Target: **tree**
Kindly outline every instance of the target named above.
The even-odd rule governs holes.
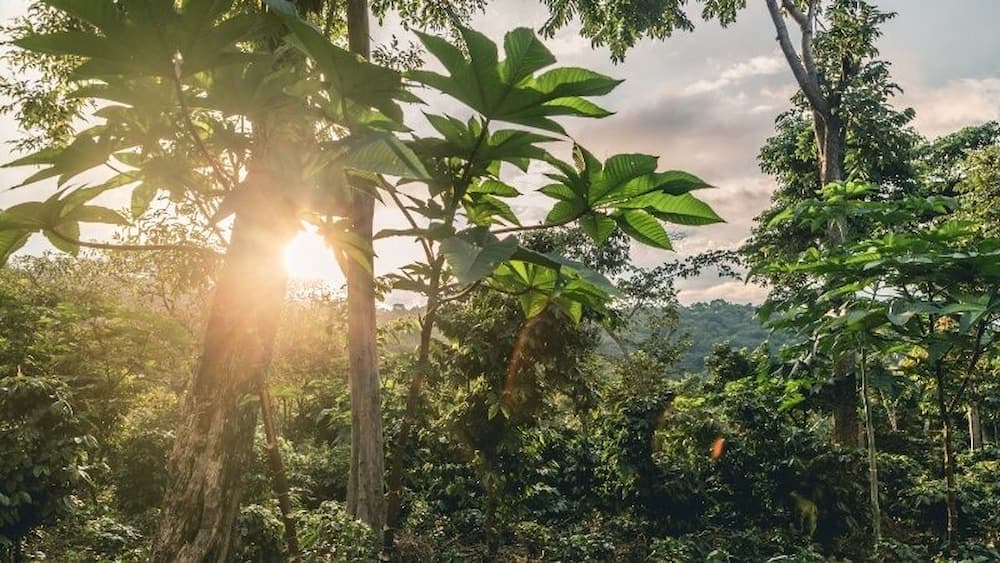
[[[21,541],[36,527],[52,521],[72,507],[71,495],[79,485],[86,482],[88,460],[97,447],[97,441],[85,431],[83,422],[73,410],[67,398],[68,393],[64,384],[50,377],[35,377],[23,375],[19,371],[0,375],[0,452],[4,461],[0,470],[3,485],[0,489],[0,548],[9,553],[12,561],[21,561]]]

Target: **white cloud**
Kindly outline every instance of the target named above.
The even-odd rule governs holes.
[[[729,67],[722,71],[715,80],[699,80],[690,84],[681,91],[683,95],[695,95],[718,90],[752,77],[778,74],[786,71],[785,61],[780,56],[757,56]]]
[[[982,79],[962,79],[949,81],[939,88],[907,91],[901,98],[902,104],[912,106],[916,111],[915,125],[921,133],[930,137],[935,137],[953,132],[962,127],[977,124],[985,121],[1000,119],[1000,78],[986,78]]]
[[[765,287],[734,280],[719,283],[706,287],[686,289],[681,287],[678,292],[678,299],[683,304],[688,304],[711,301],[715,299],[722,299],[734,303],[744,303],[759,304],[763,302],[768,292]]]

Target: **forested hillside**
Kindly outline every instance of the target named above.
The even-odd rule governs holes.
[[[898,107],[899,88],[879,47],[896,14],[865,0],[545,1],[518,4],[472,0],[29,0],[6,23],[0,108],[15,122],[0,215],[0,558],[5,562],[632,562],[1000,561],[1000,124],[979,113],[941,136],[921,133],[914,109]],[[672,71],[688,60],[706,67],[729,42],[694,48],[676,35],[716,22],[719,36],[754,31],[773,51],[698,81]],[[767,294],[759,307],[716,301],[681,306],[682,279],[703,285],[743,279]],[[767,178],[769,205],[750,220],[751,190],[733,155],[704,160],[716,128],[736,152],[751,152]],[[748,108],[742,91],[713,115],[704,102],[745,78],[781,75],[789,88],[759,88],[770,103]],[[760,148],[725,127],[750,114],[778,118]],[[702,131],[665,148],[642,133],[675,136],[680,121],[694,122]],[[631,72],[642,93],[591,67],[627,72],[636,59],[657,69]],[[967,26],[989,18],[951,3],[937,12]],[[542,13],[541,20],[498,31],[505,17]],[[617,114],[652,95],[658,114]],[[295,274],[319,264],[338,273],[319,280]],[[385,309],[403,291],[420,306]],[[306,256],[293,253],[303,236],[320,248]],[[664,98],[658,75],[682,79]],[[388,28],[400,36],[373,44]]]

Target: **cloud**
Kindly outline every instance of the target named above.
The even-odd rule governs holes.
[[[915,90],[907,92],[899,98],[903,104],[912,106],[916,111],[915,125],[921,133],[933,138],[953,132],[965,126],[977,124],[990,120],[1000,119],[1000,78],[984,78],[982,79],[964,79],[952,80],[937,88]]]
[[[711,301],[715,299],[722,299],[734,303],[742,303],[759,304],[763,302],[767,295],[767,288],[753,284],[746,284],[742,281],[732,280],[698,288],[687,288],[679,287],[678,300],[685,305],[701,302]]]
[[[757,56],[750,59],[733,65],[722,71],[715,80],[699,80],[690,84],[681,91],[683,95],[696,95],[718,90],[740,82],[750,77],[775,75],[787,71],[787,66],[783,58],[774,55],[770,56]]]

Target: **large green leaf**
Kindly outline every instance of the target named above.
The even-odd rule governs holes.
[[[12,254],[24,246],[31,234],[31,230],[19,229],[0,229],[0,266],[4,266]]]
[[[597,243],[601,244],[606,241],[615,228],[616,224],[614,220],[604,214],[603,213],[590,213],[582,217],[579,221],[580,228],[593,240]]]
[[[297,47],[315,61],[322,75],[334,107],[340,106],[340,100],[348,100],[359,106],[376,108],[396,121],[402,121],[402,113],[395,101],[415,101],[412,95],[403,88],[401,75],[394,70],[374,64],[334,44],[319,30],[298,16],[284,15],[283,20],[293,34],[287,39],[289,43]],[[348,122],[351,116],[342,114],[340,118]]]
[[[353,135],[332,144],[333,152],[330,157],[339,165],[366,171],[411,179],[428,179],[429,175],[423,164],[414,152],[391,133],[385,132],[367,132]]]
[[[497,266],[511,257],[517,249],[517,240],[512,237],[502,240],[489,242],[482,246],[478,246],[460,236],[456,236],[443,241],[440,246],[441,252],[446,258],[456,279],[462,284],[467,285],[483,279],[495,270]]]
[[[651,193],[615,204],[619,209],[642,209],[662,220],[677,224],[696,226],[723,222],[722,218],[715,213],[709,205],[689,194],[679,196],[663,193]]]
[[[564,133],[563,128],[550,118],[556,116],[602,117],[610,113],[582,98],[606,94],[621,82],[599,74],[579,69],[559,69],[547,72],[535,78],[536,72],[553,64],[556,60],[528,28],[519,28],[507,34],[504,41],[505,60],[499,62],[496,45],[483,34],[461,27],[460,32],[468,50],[469,56],[444,39],[421,33],[417,33],[425,47],[445,68],[447,75],[425,70],[411,71],[408,76],[427,86],[438,90],[462,102],[487,119],[509,122]]]
[[[625,233],[643,244],[663,249],[671,250],[672,248],[669,237],[661,224],[655,217],[643,210],[630,209],[622,211],[614,216],[616,221]]]

